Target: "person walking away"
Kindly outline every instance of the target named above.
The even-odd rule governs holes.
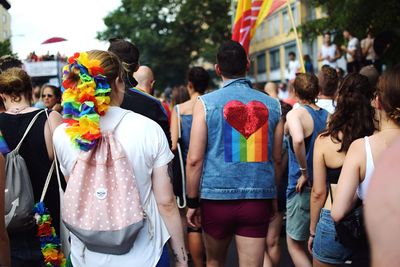
[[[366,197],[373,172],[375,164],[379,161],[384,151],[390,147],[400,136],[400,66],[396,66],[384,73],[378,82],[375,103],[379,119],[379,131],[369,136],[355,140],[351,145],[346,155],[336,190],[336,196],[333,202],[331,213],[333,220],[337,223],[347,215],[355,205],[358,199],[364,201]],[[353,263],[359,266],[369,266],[369,250],[367,242],[361,245],[353,258]]]
[[[64,115],[66,122],[58,127],[54,133],[54,142],[62,171],[68,180],[81,150],[90,152],[97,144],[103,133],[112,129],[113,136],[120,145],[129,163],[130,170],[134,175],[145,214],[145,221],[127,253],[119,255],[92,251],[75,235],[71,233],[71,259],[74,267],[94,266],[99,267],[118,267],[123,266],[130,267],[155,266],[160,267],[169,266],[168,251],[166,244],[168,240],[173,251],[175,266],[187,267],[187,258],[184,245],[182,227],[168,172],[168,164],[173,157],[163,131],[157,123],[139,114],[120,108],[124,98],[125,86],[123,79],[123,67],[118,57],[112,52],[96,50],[86,52],[76,53],[74,57],[69,59],[69,63],[64,69],[63,86],[65,90],[63,95]],[[100,199],[108,195],[101,184],[94,194]],[[113,224],[111,220],[103,224]],[[84,94],[86,98],[77,97]],[[89,198],[92,192],[87,192]],[[76,112],[82,110],[81,114]]]
[[[193,119],[187,163],[188,210],[187,214],[188,224],[193,227],[203,227],[207,261],[207,266],[224,266],[229,245],[233,236],[236,242],[240,266],[261,266],[263,262],[266,233],[270,219],[274,212],[273,208],[276,196],[276,182],[280,176],[280,164],[283,126],[280,117],[280,107],[278,101],[252,88],[250,83],[245,77],[249,62],[245,51],[239,43],[232,41],[226,41],[220,46],[217,55],[216,73],[222,77],[224,84],[222,88],[200,97],[193,108]]]
[[[332,68],[327,65],[323,65],[321,70],[318,74],[319,88],[319,94],[317,98],[316,105],[326,110],[331,114],[333,114],[335,110],[336,104],[335,100],[339,82],[339,79],[336,70]]]
[[[310,213],[310,195],[313,178],[313,155],[314,143],[320,131],[325,128],[328,115],[327,111],[318,107],[314,102],[319,92],[318,85],[318,80],[315,75],[307,74],[298,74],[294,82],[295,93],[299,101],[300,107],[291,110],[287,115],[286,129],[289,134],[289,174],[287,192],[287,216],[286,227],[288,250],[295,266],[311,266],[307,253],[304,249],[305,242],[308,240],[309,233]]]
[[[308,242],[308,247],[313,256],[313,266],[317,267],[321,266],[337,266],[343,264],[352,257],[352,250],[339,242],[336,237],[336,231],[334,222],[330,215],[332,202],[336,197],[336,187],[343,164],[345,156],[352,142],[357,139],[373,133],[375,129],[374,124],[374,109],[370,104],[374,95],[375,89],[371,87],[366,77],[356,73],[352,73],[347,76],[341,85],[338,91],[337,104],[335,113],[331,116],[327,129],[320,134],[315,142],[314,149],[313,170],[313,182],[310,205],[310,236]]]

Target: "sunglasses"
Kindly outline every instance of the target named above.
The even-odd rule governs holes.
[[[55,95],[49,94],[42,94],[42,98],[49,97],[47,98],[51,98]]]

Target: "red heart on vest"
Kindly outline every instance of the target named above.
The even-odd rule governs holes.
[[[234,128],[238,131],[247,139],[267,122],[269,113],[267,108],[262,102],[258,101],[250,101],[247,105],[237,100],[233,100],[228,102],[224,107],[223,111],[225,120]]]

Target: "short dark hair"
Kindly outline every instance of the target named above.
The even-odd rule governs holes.
[[[210,78],[209,74],[204,68],[195,66],[190,69],[188,73],[188,81],[192,83],[194,90],[200,94],[204,94],[205,91],[208,87]]]
[[[17,67],[17,68],[21,68],[23,64],[19,59],[12,55],[4,55],[0,57],[0,73],[10,68]]]
[[[305,100],[310,102],[311,103],[315,103],[315,100],[318,95],[319,91],[318,84],[318,79],[314,74],[304,73],[300,73],[298,74],[297,74],[293,85],[295,90],[296,94],[300,100]]]
[[[325,66],[322,66],[321,70],[318,74],[320,91],[323,95],[333,97],[335,94],[338,88],[338,84],[339,80],[336,70],[328,65],[323,65]]]
[[[124,76],[124,81],[127,86],[137,86],[137,81],[133,78],[133,74],[137,69],[139,63],[139,59],[140,55],[139,50],[134,44],[128,41],[121,38],[113,38],[109,40],[110,44],[108,51],[113,52],[121,61],[126,72]]]
[[[288,53],[289,57],[291,55],[295,57],[296,57],[296,53],[292,51]]]
[[[217,63],[223,76],[229,78],[235,78],[244,76],[246,73],[247,62],[248,62],[246,53],[243,47],[239,43],[235,41],[230,40],[223,43],[219,48],[217,55]]]

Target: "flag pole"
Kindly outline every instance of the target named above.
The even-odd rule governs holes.
[[[305,73],[304,60],[303,62],[302,48],[300,40],[298,34],[294,19],[290,4],[290,0],[287,0],[286,3],[287,3],[288,13],[291,21],[292,27],[294,31],[296,41],[299,55],[299,59],[301,67],[301,72],[304,73]]]

